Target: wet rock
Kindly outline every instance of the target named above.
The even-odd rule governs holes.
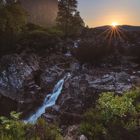
[[[44,115],[43,113],[43,117],[47,120],[45,121],[53,123],[55,122],[58,122],[59,118],[58,117],[60,114],[60,106],[56,105],[55,105],[51,107],[46,109],[46,113]]]
[[[58,115],[60,110],[60,106],[59,105],[55,105],[51,107],[46,109],[46,112],[50,114],[57,115]]]
[[[56,119],[58,119],[56,115],[49,114],[45,113],[44,115],[43,113],[43,117],[47,122],[52,123],[58,122],[58,120]]]
[[[64,73],[64,69],[61,68],[57,66],[50,66],[46,67],[44,71],[42,73],[40,77],[41,82],[41,86],[47,93],[48,94],[51,92],[54,86],[60,78]]]

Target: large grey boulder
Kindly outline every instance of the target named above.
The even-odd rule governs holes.
[[[39,89],[39,86],[35,84],[34,77],[34,71],[35,73],[38,69],[39,71],[39,62],[37,56],[31,54],[30,56],[24,56],[22,57],[16,54],[12,55],[7,55],[1,58],[0,63],[0,94],[13,100],[19,102],[25,99],[23,98],[26,98],[26,94],[29,98],[29,95],[37,93]],[[31,89],[32,87],[32,91]],[[30,97],[31,99],[31,96]]]
[[[128,74],[124,72],[117,73],[113,72],[109,73],[111,74],[107,74],[103,76],[102,77],[97,79],[93,81],[90,81],[89,83],[90,87],[100,92],[106,92],[110,91],[111,92],[122,93],[131,89],[133,85],[132,86],[132,82],[131,75]]]

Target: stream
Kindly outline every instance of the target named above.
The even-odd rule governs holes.
[[[53,90],[52,93],[47,95],[41,107],[39,107],[35,113],[25,120],[23,121],[26,123],[35,123],[41,115],[45,113],[46,108],[53,107],[51,106],[55,105],[58,98],[61,93],[61,92],[63,88],[63,86],[66,80],[68,80],[68,78],[72,75],[69,73],[67,73],[63,78],[58,81],[56,85],[55,85]]]

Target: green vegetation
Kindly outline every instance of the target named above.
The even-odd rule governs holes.
[[[47,28],[42,27],[33,23],[28,23],[27,19],[28,15],[28,14],[24,9],[20,3],[14,3],[6,4],[4,5],[0,3],[0,37],[1,35],[0,42],[0,55],[2,55],[15,52],[18,53],[22,51],[23,50],[29,50],[29,49],[33,51],[38,52],[46,50],[49,54],[52,52],[59,52],[59,50],[64,50],[61,47],[60,43],[65,36],[70,37],[77,37],[81,32],[84,26],[84,23],[80,16],[80,14],[77,10],[77,1],[75,0],[71,0],[67,1],[63,0],[59,2],[59,10],[57,19],[57,23],[58,23],[55,27]]]
[[[25,124],[24,122],[20,121],[19,120],[20,113],[11,112],[11,118],[9,119],[5,117],[0,117],[0,140],[61,140],[63,139],[60,133],[60,131],[56,126],[51,124],[47,124],[45,120],[41,119],[35,124],[34,125],[30,124]]]
[[[37,53],[44,52],[45,50],[46,54],[47,55],[53,53],[55,53],[62,49],[62,45],[59,42],[61,41],[61,37],[63,33],[60,31],[54,28],[52,29],[47,29],[37,28],[39,29],[35,29],[28,31],[26,31],[18,41],[17,43],[20,47],[21,52],[22,50],[26,50],[26,48],[30,49],[33,52]]]
[[[113,93],[105,93],[101,94],[96,104],[96,107],[92,108],[84,114],[84,119],[80,126],[80,132],[88,137],[89,140],[139,140],[140,138],[139,134],[140,126],[140,89],[135,89],[137,90],[130,91],[121,96],[116,95]],[[57,126],[53,124],[49,124],[43,119],[39,119],[37,123],[33,125],[34,124],[27,124],[19,120],[20,113],[13,112],[10,114],[10,118],[2,117],[0,117],[0,140],[17,140],[15,139],[22,140],[63,140],[63,138],[60,131]]]
[[[0,7],[0,32],[12,34],[17,34],[21,32],[23,28],[24,24],[25,25],[27,21],[27,14],[23,8],[22,8],[20,4],[14,3],[16,4],[13,4],[5,6]]]
[[[55,52],[56,50],[56,44],[58,44],[59,38],[63,37],[64,36],[63,31],[62,31],[56,27],[54,27],[47,29],[38,25],[36,25],[32,23],[27,23],[27,14],[21,6],[20,4],[16,3],[14,4],[12,4],[0,7],[0,33],[1,37],[0,40],[0,52],[2,55],[5,54],[13,52],[25,50],[28,48],[32,49],[33,52],[34,50],[37,52],[43,50],[48,50],[49,54],[51,52]]]
[[[93,108],[88,111],[85,115],[85,119],[81,125],[80,129],[81,133],[86,135],[89,139],[90,140],[117,140],[138,140],[140,139],[139,132],[140,114],[139,116],[140,110],[140,90],[136,90],[128,92],[122,96],[115,95],[114,93],[105,93],[101,95],[96,105],[96,108],[93,109]]]
[[[8,5],[4,6],[5,5],[1,6],[0,7],[0,33],[1,37],[0,39],[0,43],[1,49],[0,47],[1,54],[4,51],[8,51],[15,48],[13,48],[13,47],[20,34],[22,33],[23,29],[27,22],[27,14],[23,8],[22,8],[20,4],[15,3],[15,4]]]

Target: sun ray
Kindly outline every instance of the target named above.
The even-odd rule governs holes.
[[[122,26],[119,26],[117,22],[113,22],[110,27],[106,28],[103,32],[98,35],[97,37],[102,38],[104,38],[104,40],[108,41],[108,42],[110,46],[112,42],[113,44],[113,41],[117,40],[121,40],[121,41],[125,39],[126,38],[125,31],[126,30],[122,30],[124,29],[120,27]]]
[[[118,36],[120,40],[124,40],[123,39],[121,36],[119,31],[117,29],[116,31]]]
[[[100,36],[104,35],[106,32],[110,31],[110,27],[109,29],[107,29],[100,34],[98,35]]]

